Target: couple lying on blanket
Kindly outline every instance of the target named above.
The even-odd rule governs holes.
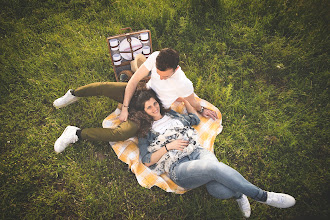
[[[181,98],[178,100],[184,104],[187,112],[185,115],[172,110],[165,110],[162,106],[161,102],[154,91],[150,89],[141,89],[135,92],[129,107],[129,122],[120,123],[119,129],[109,129],[116,131],[110,135],[120,136],[125,126],[131,127],[138,137],[138,144],[140,155],[140,161],[157,175],[163,175],[165,172],[173,182],[185,189],[192,189],[205,185],[209,193],[216,198],[223,199],[235,198],[244,217],[249,217],[251,212],[250,206],[247,196],[261,203],[280,208],[287,208],[295,205],[295,200],[292,196],[281,193],[268,192],[261,189],[246,180],[239,172],[219,161],[213,153],[202,147],[199,141],[198,134],[192,126],[196,126],[201,122],[196,111],[185,98]],[[69,125],[55,143],[55,152],[62,152],[69,144],[77,142],[80,139],[94,139],[109,140],[109,135],[104,130],[105,128],[91,129],[82,129]],[[78,98],[84,96],[82,90],[88,90],[90,95],[101,95],[102,91],[98,89],[103,86],[108,87],[112,87],[104,83],[101,85],[92,84],[76,90],[69,90],[67,94],[54,102],[54,107],[63,107],[78,100]],[[99,92],[90,92],[97,87]],[[122,101],[122,97],[118,97],[118,101]],[[111,94],[108,90],[105,94]]]

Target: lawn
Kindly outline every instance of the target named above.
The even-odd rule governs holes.
[[[56,155],[52,146],[68,124],[83,127],[100,127],[103,119],[117,108],[117,103],[102,97],[85,99],[57,111],[51,103],[67,91],[92,82],[115,81],[106,38],[123,32],[121,28],[130,27],[135,31],[146,29],[150,30],[154,52],[168,46],[180,52],[181,67],[194,84],[196,94],[219,108],[222,113],[224,130],[215,139],[215,153],[220,160],[236,169],[251,182],[265,190],[289,193],[297,199],[296,205],[288,209],[278,209],[250,200],[252,209],[251,219],[327,219],[330,214],[329,191],[329,83],[329,2],[325,0],[185,0],[179,1],[152,0],[0,0],[0,154],[0,219],[238,219],[242,218],[235,199],[218,200],[210,196],[204,186],[181,195],[166,192],[156,187],[147,189],[140,186],[128,166],[119,160],[108,143],[82,141]]]

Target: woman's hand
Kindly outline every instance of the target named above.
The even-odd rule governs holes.
[[[176,101],[181,102],[185,102],[186,100],[182,97],[178,97],[176,100]]]
[[[193,106],[192,108],[192,106],[188,100],[182,97],[180,97],[176,99],[176,101],[181,102],[183,102],[186,108],[188,113],[192,113],[197,115],[197,112]]]
[[[189,145],[189,141],[184,140],[180,139],[179,140],[175,140],[167,144],[166,145],[167,149],[170,150],[178,150],[183,151],[183,149]]]
[[[127,121],[128,115],[128,109],[124,107],[123,106],[121,112],[119,116],[119,120],[122,122]]]
[[[150,163],[143,163],[148,167],[158,162],[163,155],[167,153],[166,149],[167,147],[168,152],[170,150],[178,150],[183,151],[185,147],[187,147],[189,143],[189,141],[184,141],[186,140],[178,139],[180,140],[175,140],[167,144],[166,144],[166,148],[165,147],[160,148],[160,149],[153,153],[152,154],[150,158]]]

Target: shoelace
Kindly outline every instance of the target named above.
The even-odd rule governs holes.
[[[242,199],[239,199],[239,204],[240,204],[242,209],[245,210],[249,209],[249,205],[248,200],[247,202],[244,198],[240,198]]]
[[[75,133],[73,136],[74,137],[68,136],[64,138],[64,142],[69,143],[73,143],[77,142],[79,138],[78,137]],[[69,128],[66,128],[64,132],[65,133]],[[74,132],[76,132],[75,130]]]
[[[78,137],[77,135],[74,135],[74,140],[73,138],[74,142],[77,142],[79,138]]]
[[[242,205],[242,209],[244,210],[248,210],[249,209],[249,205],[248,202],[244,201]]]
[[[285,202],[284,199],[285,201],[284,196],[271,196],[273,197],[269,198],[271,203],[272,201],[273,203],[273,201],[278,203],[282,203],[283,204]]]

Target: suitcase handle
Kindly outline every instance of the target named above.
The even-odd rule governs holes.
[[[130,30],[131,33],[132,31],[131,27],[127,27],[125,28],[121,28],[121,31],[128,30]]]

